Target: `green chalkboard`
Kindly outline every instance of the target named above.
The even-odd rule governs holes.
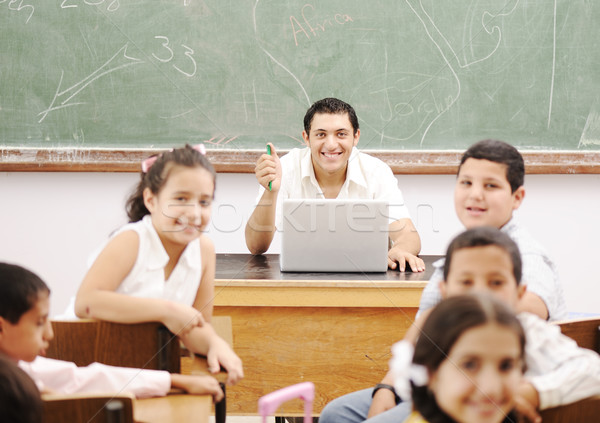
[[[212,149],[262,149],[267,140],[284,149],[301,145],[302,117],[311,102],[332,95],[350,102],[358,112],[362,133],[360,147],[370,150],[460,150],[477,140],[493,136],[530,150],[599,150],[600,144],[600,2],[593,0],[502,1],[498,0],[101,0],[0,0],[0,146],[54,148],[64,147],[93,148],[164,147],[205,141]]]

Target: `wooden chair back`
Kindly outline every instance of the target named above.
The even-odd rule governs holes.
[[[543,423],[561,423],[566,422],[593,423],[597,422],[600,414],[600,396],[595,396],[567,405],[544,410],[541,413]],[[560,328],[562,333],[576,341],[579,347],[590,349],[600,353],[600,318],[592,318],[574,319],[555,322]]]
[[[184,373],[208,374],[206,360],[200,359],[181,348],[179,340],[160,323],[155,322],[135,324],[124,324],[88,319],[73,321],[52,321],[54,339],[47,350],[46,357],[74,362],[77,366],[86,366],[94,362],[117,366],[161,370],[165,370],[174,373],[182,373],[181,363],[184,362],[185,369]],[[233,347],[232,323],[230,316],[213,316],[212,324],[217,334]],[[226,418],[226,398],[214,406],[216,423],[224,423]],[[222,375],[218,379],[222,382],[226,377]],[[225,384],[220,384],[225,394]],[[80,421],[64,419],[63,421]],[[93,420],[94,423],[102,420]]]
[[[162,370],[166,370],[175,373],[180,373],[180,347],[178,338],[170,333],[161,323],[154,322],[135,324],[125,324],[87,319],[73,321],[51,321],[55,336],[47,351],[47,357],[73,362],[79,366],[85,366],[95,362],[118,366]]]
[[[44,423],[82,422],[91,423],[134,423],[133,410],[133,397],[126,395],[85,395],[46,395],[42,396],[44,409]]]
[[[543,423],[564,423],[568,422],[587,423],[595,423],[599,421],[600,409],[600,396],[594,396],[596,397],[589,398],[567,405],[545,410],[541,412],[541,415]]]
[[[560,327],[563,334],[575,340],[580,347],[590,349],[600,353],[600,317],[594,317],[592,318],[588,318],[567,320],[556,322]]]

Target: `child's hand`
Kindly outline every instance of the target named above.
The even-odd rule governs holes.
[[[515,409],[530,422],[535,423],[540,423],[542,420],[537,410],[539,403],[539,396],[536,390],[531,383],[523,381],[520,385],[516,395],[515,396]]]
[[[178,336],[183,336],[196,327],[202,327],[205,323],[203,316],[197,309],[186,305],[169,301],[167,304],[167,309],[166,316],[162,322],[172,333]]]
[[[195,394],[199,395],[208,394],[212,395],[214,402],[218,402],[225,397],[218,381],[214,377],[210,376],[183,375],[179,374],[171,374],[171,386],[175,388],[179,388],[190,394]]]
[[[234,385],[244,377],[243,369],[241,360],[226,342],[220,338],[215,338],[211,345],[207,355],[208,370],[213,373],[218,373],[222,365],[228,372],[227,384]]]
[[[271,186],[270,191],[277,192],[281,185],[281,181],[282,173],[280,161],[273,144],[269,143],[271,150],[271,155],[267,154],[263,154],[258,160],[255,169],[255,174],[258,181],[266,190],[269,190],[269,182],[271,182]]]

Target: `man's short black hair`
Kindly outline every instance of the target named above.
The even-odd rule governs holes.
[[[304,118],[304,129],[307,135],[310,133],[311,124],[315,114],[343,114],[347,113],[351,124],[353,128],[353,133],[355,136],[359,128],[358,120],[354,108],[343,101],[336,98],[324,98],[314,103],[307,111]]]

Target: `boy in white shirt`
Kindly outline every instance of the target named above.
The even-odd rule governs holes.
[[[461,158],[454,190],[454,206],[458,218],[467,229],[483,226],[492,226],[507,234],[518,246],[521,253],[523,282],[528,288],[520,298],[517,310],[531,312],[546,320],[560,320],[568,317],[562,290],[554,264],[545,251],[531,236],[512,214],[523,202],[525,195],[524,181],[525,169],[523,157],[516,148],[505,142],[497,140],[482,140],[469,147]],[[399,420],[389,411],[403,407],[395,405],[396,397],[391,389],[391,374],[389,371],[376,387],[344,395],[329,403],[321,412],[321,423],[357,423],[367,420],[371,423],[385,423]],[[421,296],[418,317],[441,300],[440,283],[443,279],[444,259],[434,262],[434,271]]]
[[[593,351],[578,347],[573,340],[561,334],[559,327],[549,323],[533,313],[519,310],[528,286],[521,284],[523,264],[518,246],[506,232],[490,226],[479,226],[461,233],[453,240],[448,248],[439,286],[442,298],[474,292],[490,293],[517,311],[526,336],[526,367],[525,380],[518,393],[517,410],[534,422],[539,422],[538,410],[564,405],[589,397],[600,394],[600,356]],[[401,400],[397,393],[407,390],[407,380],[390,370],[382,382],[373,389],[358,391],[339,398],[338,403],[327,412],[327,405],[320,417],[326,416],[325,423],[332,422],[364,421],[383,423],[402,422],[411,412],[411,401]],[[429,313],[430,308],[420,315],[400,343],[413,342],[421,335],[420,330]],[[374,406],[379,407],[376,414],[367,414],[367,410],[373,410]],[[372,399],[375,393],[380,394],[377,405]],[[400,386],[401,390],[396,390],[393,385]]]
[[[592,350],[581,348],[571,339],[561,334],[560,328],[529,312],[519,312],[517,316],[524,330],[526,339],[525,350],[526,373],[517,395],[517,410],[533,422],[541,421],[537,411],[568,404],[600,394],[600,356]],[[520,252],[515,242],[506,234],[495,228],[483,226],[471,229],[459,234],[448,247],[443,272],[444,280],[438,284],[443,298],[478,292],[493,295],[516,311],[527,287],[521,283],[522,265]],[[420,336],[426,336],[420,329],[430,311],[427,311],[417,320],[401,343],[414,342]],[[403,376],[395,374],[395,385],[403,391],[409,381]],[[396,367],[392,358],[390,368]]]
[[[211,376],[194,376],[168,373],[170,372],[118,367],[94,363],[86,367],[77,367],[74,363],[42,357],[54,335],[49,317],[49,288],[37,275],[18,265],[0,263],[0,351],[18,364],[36,383],[41,391],[69,394],[76,393],[86,393],[127,392],[139,397],[165,396],[171,388],[179,388],[191,394],[210,394],[218,403],[224,396],[217,380]]]

